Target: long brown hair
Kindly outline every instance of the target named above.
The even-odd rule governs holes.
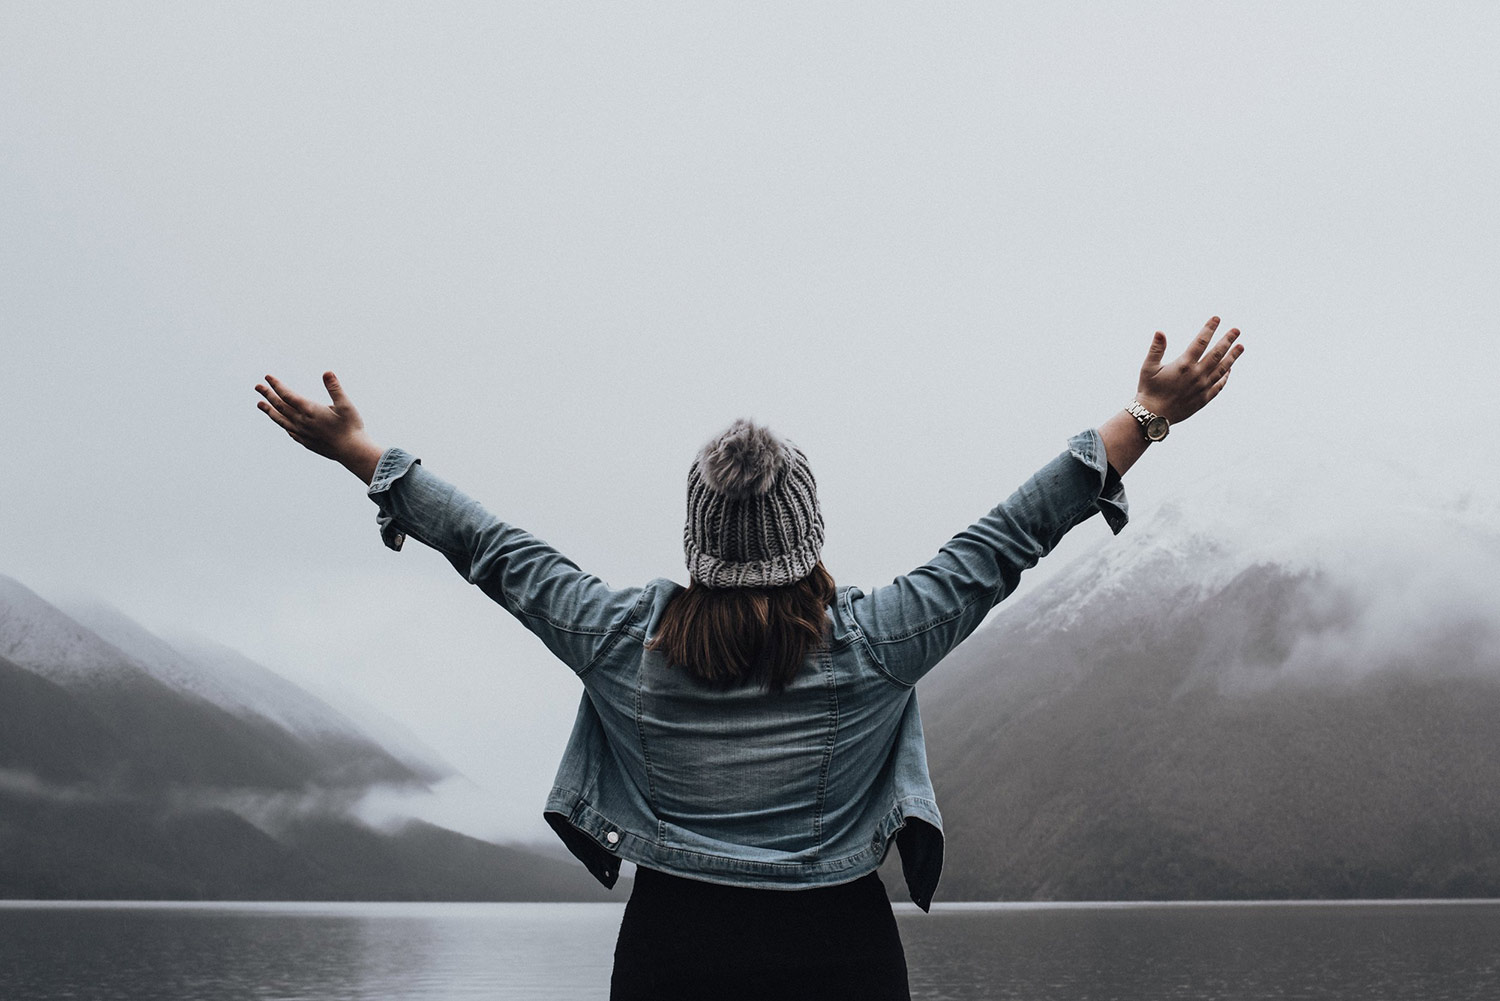
[[[711,686],[726,689],[757,682],[771,691],[781,691],[795,676],[809,654],[824,642],[825,611],[835,598],[835,581],[820,561],[811,574],[789,586],[710,588],[695,580],[667,604],[656,635],[647,648],[663,652],[670,663]]]

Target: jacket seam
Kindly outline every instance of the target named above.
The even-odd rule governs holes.
[[[878,673],[889,683],[901,689],[909,691],[915,687],[915,682],[908,682],[894,674],[884,663],[869,642],[866,639],[864,644],[867,652]]]
[[[962,617],[975,605],[984,600],[984,596],[978,596],[964,604],[955,612],[911,628],[907,631],[873,639],[866,635],[866,643],[871,646],[886,645],[905,641]],[[1063,526],[1063,533],[1075,526],[1079,517],[1089,512],[1097,506],[1098,497],[1080,503],[1078,508],[1062,520]],[[991,608],[1000,603],[1004,596],[994,597],[1001,589],[999,585],[988,592],[991,597]]]
[[[616,631],[618,627],[590,628],[576,624],[560,622],[542,613],[532,612],[517,605],[515,614],[521,617],[540,621],[560,632],[581,636],[608,636]],[[508,601],[514,602],[513,596],[508,592],[504,592]]]
[[[576,670],[576,674],[580,677],[589,671],[609,652],[615,647],[638,615],[641,605],[647,599],[650,589],[642,588],[639,596],[629,612],[623,616],[618,624],[603,632],[595,635],[601,635],[609,637],[586,663]]]
[[[638,662],[634,691],[634,711],[637,734],[640,744],[647,784],[648,804],[652,814],[657,817],[661,816],[656,797],[654,781],[654,771],[646,738],[644,722],[643,697],[641,673],[642,669]],[[660,838],[660,830],[658,830],[658,841]]]
[[[984,600],[984,596],[977,596],[964,604],[956,611],[903,632],[872,639],[866,636],[866,642],[872,645],[887,645],[905,641],[962,617],[974,606]],[[991,601],[991,607],[999,602]]]
[[[496,588],[506,600],[507,606],[516,616],[540,621],[560,631],[576,635],[589,635],[600,636],[607,635],[614,630],[610,628],[598,630],[584,628],[576,624],[559,622],[544,614],[533,611],[523,605],[508,588],[502,585]],[[468,555],[460,549],[451,549],[426,537],[425,533],[410,530],[404,518],[392,512],[392,522],[408,536],[449,558],[463,558]],[[466,573],[464,578],[473,586],[481,585]],[[467,560],[471,566],[473,561]]]
[[[502,585],[499,589],[513,608],[516,615],[539,620],[557,630],[575,635],[607,636],[618,631],[630,618],[639,602],[639,598],[621,624],[596,629],[585,627],[581,624],[560,622],[543,613],[535,612],[526,607],[511,591]],[[580,574],[585,573],[579,569]]]
[[[858,861],[863,857],[872,854],[872,847],[867,844],[858,851],[835,859],[820,860],[813,862],[773,862],[769,861],[740,859],[731,856],[708,853],[662,844],[654,844],[660,851],[651,854],[674,854],[718,861],[729,864],[727,867],[766,868],[792,871],[812,868],[836,872],[840,868],[846,868]]]
[[[852,634],[848,646],[853,647],[856,641],[863,646],[865,653],[869,658],[877,674],[887,682],[902,690],[909,691],[914,687],[914,683],[907,683],[890,672],[876,653],[852,612],[852,603],[846,590],[840,596],[839,600],[851,626]]]
[[[825,649],[821,656],[825,678],[829,684],[828,728],[819,776],[813,831],[815,851],[821,854],[823,842],[823,820],[827,796],[827,782],[840,721],[837,678],[832,666],[831,652]]]
[[[518,617],[539,621],[559,631],[579,636],[608,636],[619,627],[597,629],[586,628],[579,624],[561,622],[545,614],[531,610],[507,587],[500,585],[496,588],[505,599],[507,607]],[[465,558],[471,555],[460,549],[453,549],[430,540],[424,533],[411,531],[405,519],[394,511],[390,511],[392,522],[405,534],[449,558]],[[481,586],[468,573],[464,577],[472,586]],[[467,559],[468,564],[472,567],[473,559]]]

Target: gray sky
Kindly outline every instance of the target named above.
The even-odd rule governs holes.
[[[4,428],[0,570],[49,595],[89,590],[161,631],[193,629],[292,675],[350,690],[408,726],[481,785],[491,798],[447,819],[481,833],[545,837],[539,810],[577,701],[577,682],[533,639],[426,550],[384,551],[358,482],[289,442],[254,409],[253,383],[270,371],[311,393],[322,370],[336,369],[373,430],[618,586],[682,573],[682,481],[696,446],[736,416],[754,416],[797,441],[813,460],[830,529],[825,559],[840,582],[876,585],[919,563],[1086,427],[1128,402],[1151,331],[1165,329],[1173,354],[1212,312],[1243,329],[1247,351],[1225,396],[1152,453],[1127,480],[1138,512],[1210,475],[1273,480],[1286,456],[1326,473],[1327,495],[1340,491],[1340,470],[1393,459],[1409,477],[1492,495],[1496,488],[1496,279],[1500,272],[1500,8],[1492,4],[437,4],[75,5],[8,1],[0,10],[0,426]],[[1068,540],[1055,563],[1109,540],[1094,522]]]

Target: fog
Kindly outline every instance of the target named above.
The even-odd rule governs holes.
[[[406,728],[468,776],[464,830],[547,838],[539,812],[580,693],[575,679],[517,624],[420,546],[384,551],[360,483],[291,443],[254,409],[253,384],[271,371],[311,394],[323,369],[336,369],[379,442],[399,446],[615,585],[683,577],[683,480],[695,448],[736,416],[755,416],[795,440],[812,459],[829,528],[825,559],[840,583],[877,584],[918,564],[1052,455],[1127,402],[1153,329],[1179,349],[1211,313],[1242,329],[1247,350],[1222,398],[1176,430],[1126,478],[1142,513],[1216,478],[1243,486],[1217,495],[1247,510],[1293,460],[1305,470],[1291,520],[1264,533],[1296,541],[1302,516],[1339,519],[1354,475],[1379,466],[1455,509],[1496,497],[1497,307],[1500,13],[1492,4],[1146,5],[973,4],[329,5],[9,3],[0,8],[0,412],[6,474],[0,481],[0,570],[51,597],[89,592],[166,635],[196,632],[298,679],[347,690]],[[1475,597],[1487,571],[1439,521],[1374,548],[1411,573],[1357,642],[1396,642],[1406,618],[1493,616]],[[1096,521],[1080,528],[1023,588],[1080,554],[1123,544]]]

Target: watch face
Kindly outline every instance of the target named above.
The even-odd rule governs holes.
[[[1152,441],[1160,441],[1167,436],[1169,429],[1169,423],[1165,418],[1158,416],[1147,422],[1144,429],[1146,437]]]

